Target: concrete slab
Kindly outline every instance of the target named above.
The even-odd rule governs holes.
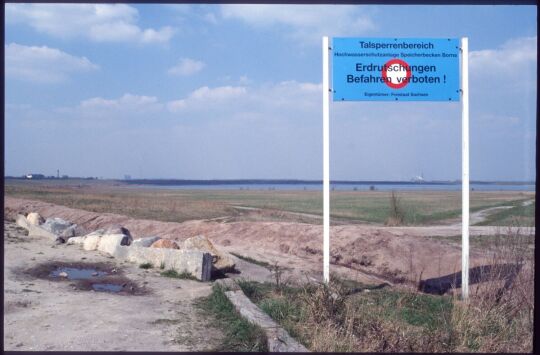
[[[160,248],[151,248],[132,246],[125,246],[117,245],[111,253],[114,257],[127,260],[138,264],[149,263],[156,267],[162,267],[166,270],[172,269],[180,273],[186,272],[192,275],[199,280],[208,282],[211,278],[212,258],[211,254],[198,251],[183,250]]]
[[[294,339],[269,316],[260,309],[247,298],[241,290],[237,291],[226,291],[225,294],[240,314],[249,321],[261,327],[264,331],[268,340],[268,348],[269,352],[309,352],[308,349]]]

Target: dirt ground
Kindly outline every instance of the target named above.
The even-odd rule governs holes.
[[[159,275],[159,270],[144,270],[133,264],[122,263],[96,252],[85,252],[77,246],[58,245],[54,247],[49,241],[27,236],[23,229],[19,228],[12,222],[4,221],[4,350],[32,351],[208,351],[218,345],[222,336],[218,330],[212,328],[212,320],[205,317],[193,306],[193,301],[211,293],[211,283],[166,278]],[[140,290],[133,295],[91,291],[78,288],[73,280],[57,281],[28,275],[27,270],[42,264],[51,262],[95,264],[100,263],[116,268],[121,275]]]
[[[205,220],[188,221],[180,223],[135,219],[117,214],[100,214],[37,201],[5,197],[5,215],[12,218],[18,213],[38,212],[45,217],[60,217],[78,224],[89,231],[115,224],[120,224],[126,227],[135,238],[155,235],[176,240],[182,240],[198,235],[204,235],[218,246],[232,252],[270,263],[278,262],[279,265],[292,268],[297,276],[305,278],[304,274],[317,279],[322,278],[322,226],[304,223],[288,222],[220,222]],[[363,282],[391,282],[404,278],[418,278],[421,273],[423,278],[437,277],[459,271],[461,263],[461,249],[459,244],[452,244],[427,237],[461,235],[461,225],[409,227],[390,227],[366,225],[339,225],[331,227],[331,241],[332,271]],[[471,235],[493,235],[506,231],[507,227],[470,227]],[[483,256],[472,250],[470,267],[478,265],[483,262]]]
[[[212,320],[200,314],[192,304],[196,299],[211,293],[211,283],[166,278],[159,275],[159,270],[144,270],[135,265],[116,261],[97,252],[84,252],[76,246],[59,245],[54,247],[49,241],[28,237],[11,222],[18,213],[38,212],[44,217],[59,217],[78,224],[89,232],[118,223],[127,228],[134,238],[155,235],[176,240],[182,240],[198,235],[204,235],[220,248],[238,255],[287,268],[281,280],[307,281],[322,280],[322,226],[297,222],[231,221],[200,220],[178,223],[136,219],[116,214],[100,214],[37,201],[5,197],[4,272],[4,342],[6,350],[80,350],[197,351],[210,350],[219,344],[222,334],[211,327]],[[390,227],[352,224],[331,226],[331,271],[344,277],[368,284],[400,284],[407,280],[435,278],[459,272],[461,264],[461,247],[457,244],[426,237],[461,235],[461,225],[410,227]],[[134,296],[82,290],[72,283],[36,278],[25,271],[50,261],[118,264],[121,275],[137,286]],[[228,277],[272,282],[273,277],[268,269],[236,258],[238,272]],[[471,235],[494,235],[508,229],[492,227],[471,227]],[[470,255],[470,267],[486,264],[485,254],[473,249]],[[485,212],[472,217],[482,219]]]

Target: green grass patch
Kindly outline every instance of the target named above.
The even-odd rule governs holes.
[[[388,289],[382,289],[360,294],[354,298],[358,306],[367,309],[371,308],[371,312],[376,312],[388,320],[402,322],[406,323],[410,325],[422,327],[428,330],[433,330],[438,329],[442,330],[446,328],[451,317],[452,307],[452,299],[448,296],[436,296],[418,293],[404,292]]]
[[[302,306],[298,297],[302,292],[302,288],[287,286],[283,286],[277,291],[274,284],[267,282],[261,283],[254,281],[238,280],[237,283],[248,298],[262,309],[266,313],[283,327],[289,334],[301,342],[305,345],[305,339],[302,338],[302,334],[297,329],[301,324],[304,315],[302,310]]]
[[[201,310],[207,314],[211,314],[216,320],[216,326],[222,330],[225,336],[221,345],[214,351],[237,352],[264,352],[268,351],[267,340],[263,330],[259,327],[247,321],[237,312],[232,304],[227,298],[223,290],[220,286],[214,285],[211,295],[198,301],[196,304]]]
[[[237,283],[242,290],[246,296],[256,303],[262,300],[272,289],[272,285],[269,283],[261,283],[253,281],[241,280],[237,280]]]
[[[244,256],[233,252],[230,253],[240,259],[250,263],[258,265],[269,269],[270,268],[273,266],[269,263],[262,261],[254,259],[248,256]]]
[[[139,265],[139,268],[144,269],[148,269],[153,268],[153,265],[150,263],[143,263]]]
[[[185,272],[179,273],[176,270],[170,269],[160,273],[160,275],[166,277],[179,279],[192,280],[199,281],[199,280],[189,273]]]

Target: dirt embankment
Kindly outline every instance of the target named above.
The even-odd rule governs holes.
[[[281,222],[243,222],[221,223],[213,221],[191,221],[180,223],[136,219],[114,214],[100,214],[37,201],[5,197],[5,214],[7,218],[12,218],[18,213],[39,212],[43,217],[60,217],[76,223],[89,231],[119,223],[129,229],[134,238],[155,235],[176,240],[182,240],[198,235],[204,235],[220,246],[227,250],[268,262],[274,262],[318,275],[322,275],[322,226],[301,223]],[[332,264],[341,266],[333,269],[365,282],[395,281],[405,277],[418,278],[421,274],[423,278],[436,277],[460,271],[461,250],[458,246],[429,239],[424,236],[460,234],[460,228],[442,227],[384,227],[355,225],[331,226],[331,248]],[[483,261],[479,255],[471,253],[471,267],[479,264]]]

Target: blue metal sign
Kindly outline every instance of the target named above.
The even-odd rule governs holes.
[[[332,49],[332,88],[334,101],[460,101],[459,57],[459,39],[401,38],[333,38]]]

